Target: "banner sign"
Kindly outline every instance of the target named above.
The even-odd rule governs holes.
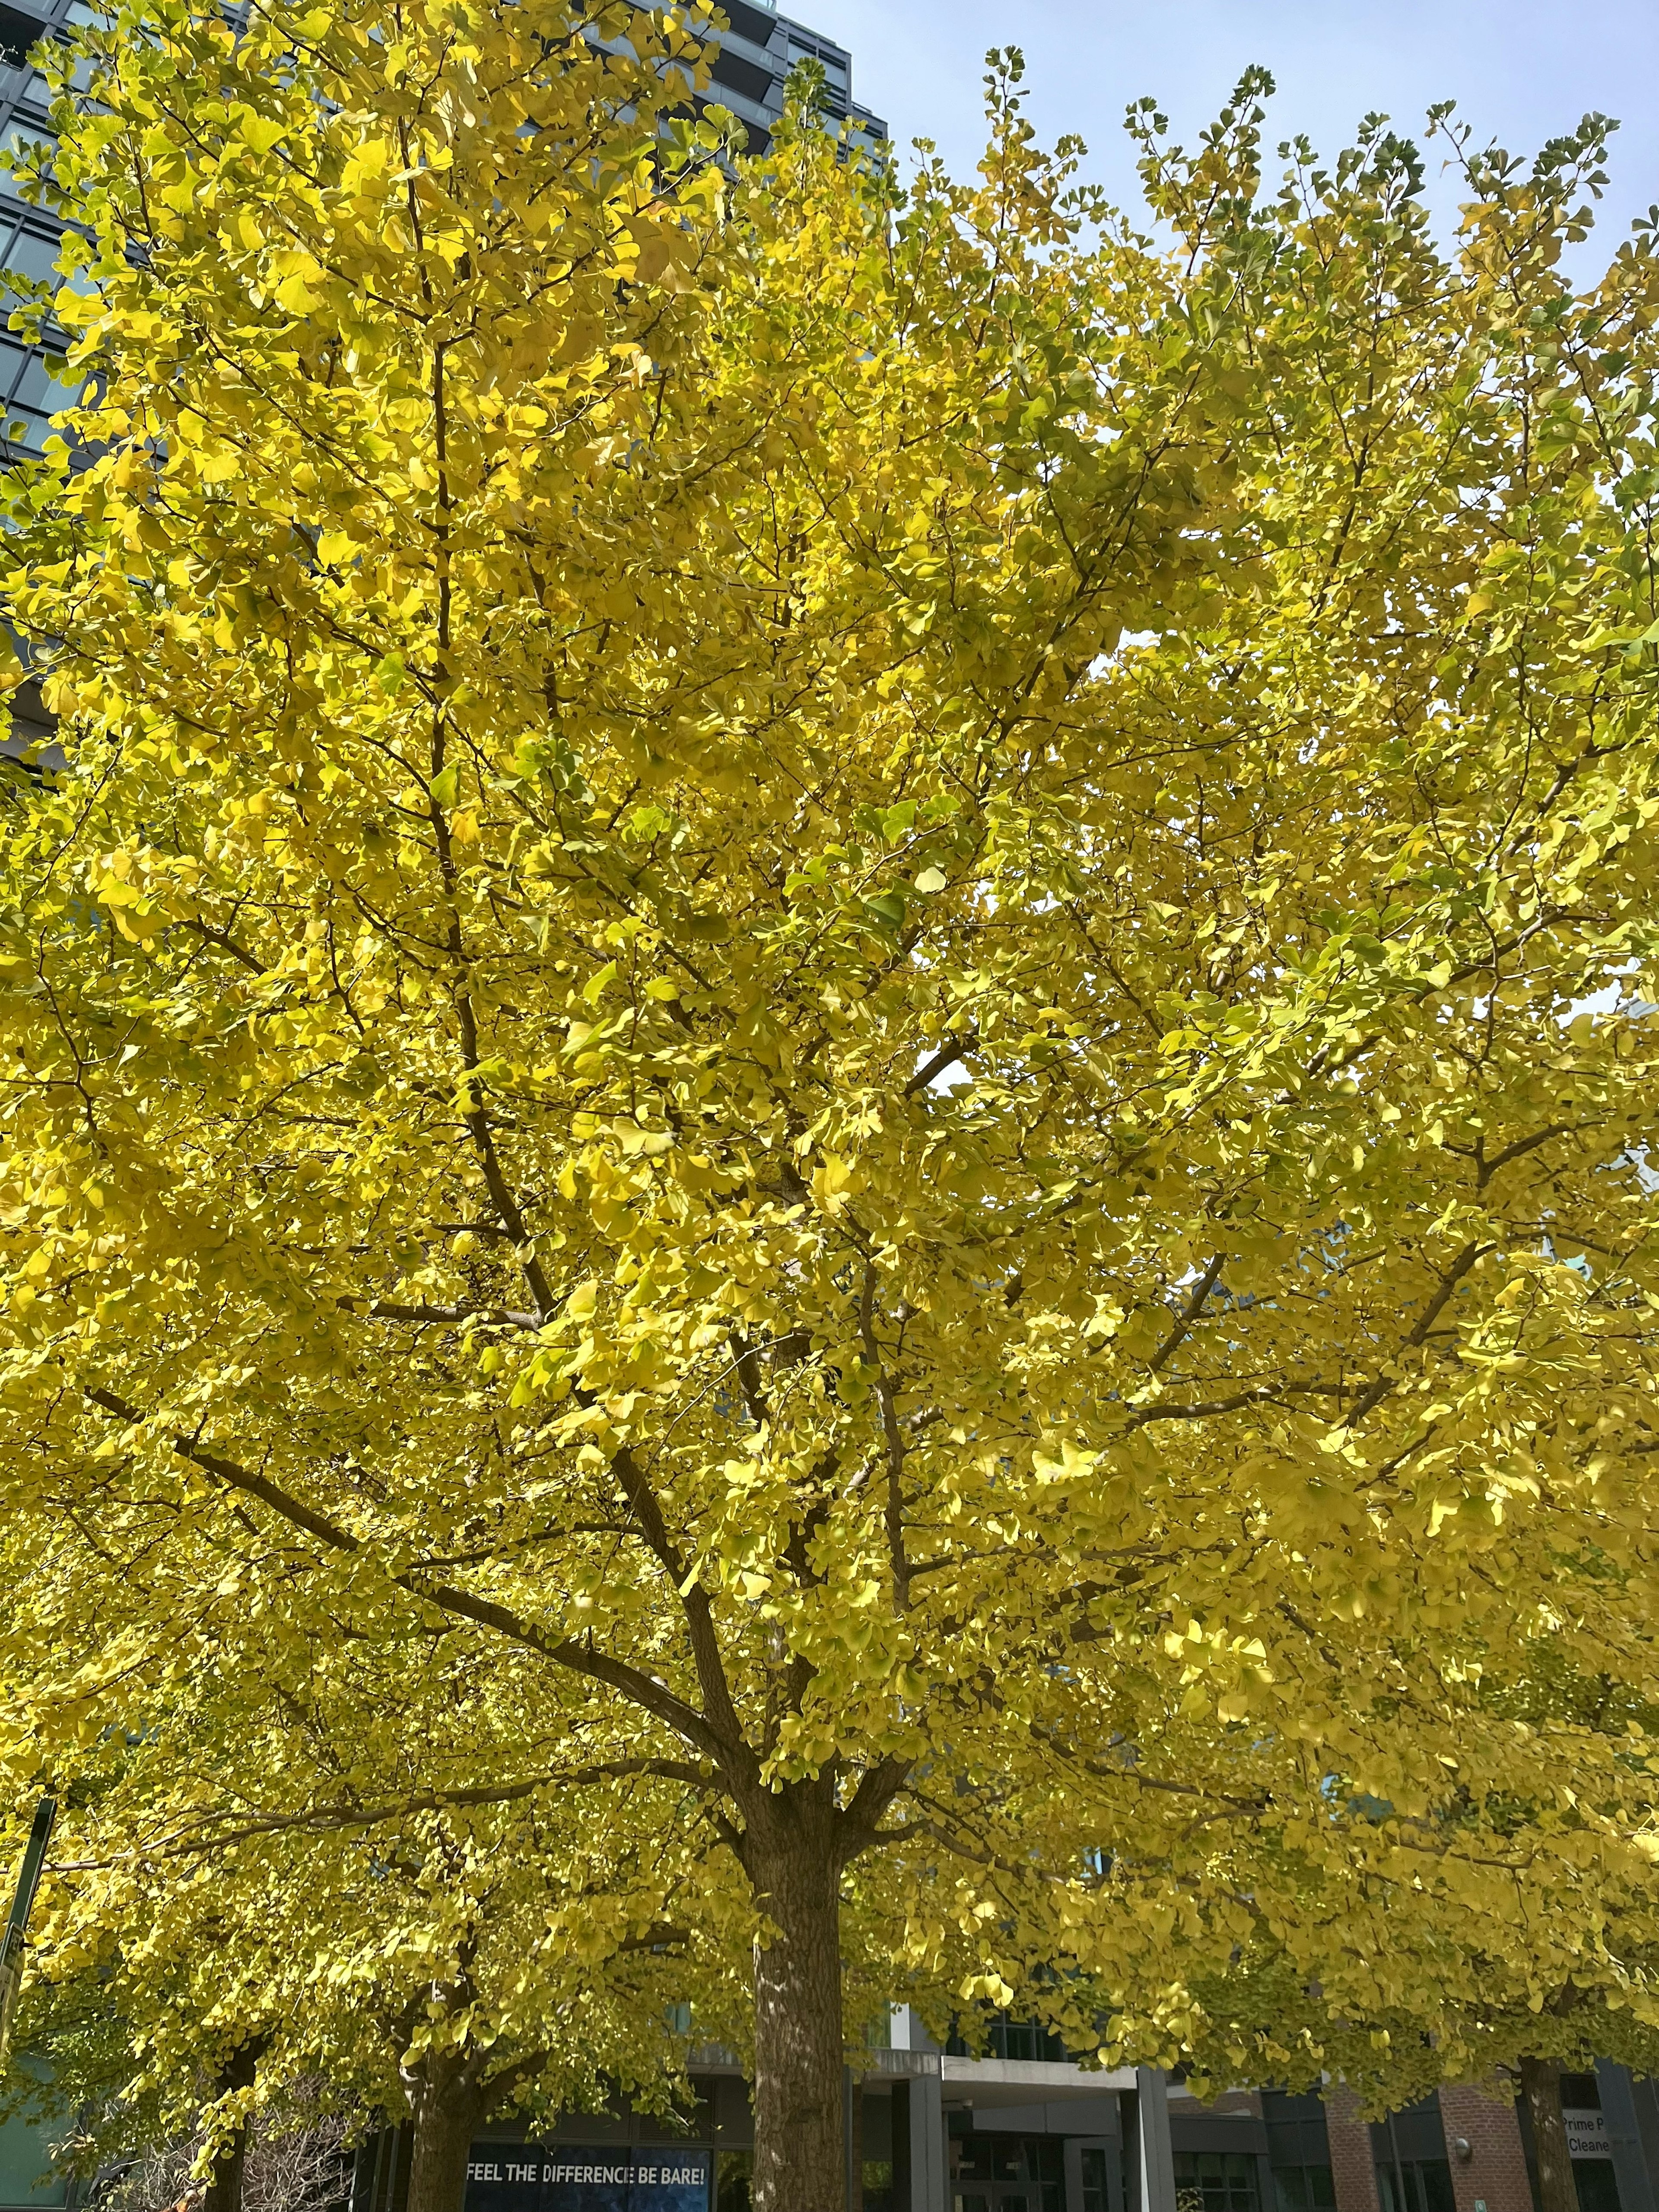
[[[1564,2107],[1562,2116],[1570,2159],[1603,2160],[1609,2158],[1611,2151],[1602,2112],[1597,2109]]]
[[[474,2144],[468,2166],[465,2212],[709,2212],[713,2155],[708,2148],[650,2145],[571,2146],[486,2142]]]

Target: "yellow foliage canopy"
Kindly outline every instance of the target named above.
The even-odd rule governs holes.
[[[1483,2059],[1455,2008],[1528,2008],[1575,1986],[1650,2014],[1654,1200],[1646,1156],[1655,1072],[1654,252],[1638,239],[1582,301],[1556,270],[1596,150],[1591,132],[1522,173],[1474,162],[1459,258],[1428,235],[1413,150],[1376,131],[1339,168],[1261,188],[1254,82],[1191,160],[1139,119],[1167,252],[1118,228],[1035,145],[1003,75],[982,184],[895,186],[797,117],[767,165],[721,172],[713,126],[664,120],[700,64],[670,18],[601,18],[641,58],[603,52],[557,0],[262,11],[239,45],[210,8],[132,9],[58,156],[91,285],[61,296],[93,384],[67,453],[15,485],[5,557],[14,618],[46,656],[69,761],[5,821],[3,1410],[18,1768],[71,1771],[111,1716],[171,1706],[210,1662],[232,1708],[347,1669],[352,1642],[440,1638],[502,1729],[522,1715],[678,1866],[724,1869],[703,1970],[719,1987],[757,1922],[757,2204],[839,2203],[840,1949],[939,2008],[989,1992],[1043,2006],[1078,2046],[1286,2071],[1316,2051],[1310,1978],[1340,2020],[1437,2019],[1448,2066]],[[477,1784],[459,1739],[423,1786]]]

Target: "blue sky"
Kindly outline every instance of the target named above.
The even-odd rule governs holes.
[[[1618,118],[1601,235],[1608,247],[1659,195],[1659,6],[1655,0],[781,0],[781,10],[835,36],[854,51],[855,96],[885,117],[897,144],[931,137],[957,172],[969,173],[980,149],[982,57],[990,45],[1018,44],[1025,52],[1031,117],[1046,139],[1075,131],[1090,144],[1089,171],[1127,204],[1136,184],[1120,124],[1130,98],[1154,94],[1186,143],[1222,103],[1245,64],[1264,63],[1279,83],[1265,132],[1269,147],[1301,130],[1329,153],[1351,141],[1353,124],[1370,109],[1389,112],[1397,128],[1415,133],[1430,103],[1451,97],[1480,137],[1528,153],[1594,108]],[[1431,158],[1434,201],[1449,211],[1456,196]]]

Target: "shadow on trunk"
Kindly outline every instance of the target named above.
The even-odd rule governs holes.
[[[1536,2160],[1539,2212],[1579,2212],[1563,2118],[1560,2087],[1562,2069],[1558,2060],[1526,2057],[1520,2062],[1519,2077],[1529,2120]]]

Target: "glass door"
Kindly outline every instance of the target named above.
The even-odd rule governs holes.
[[[1064,2151],[1062,2137],[1028,2137],[986,2132],[957,2137],[951,2140],[950,2212],[1064,2212]]]

